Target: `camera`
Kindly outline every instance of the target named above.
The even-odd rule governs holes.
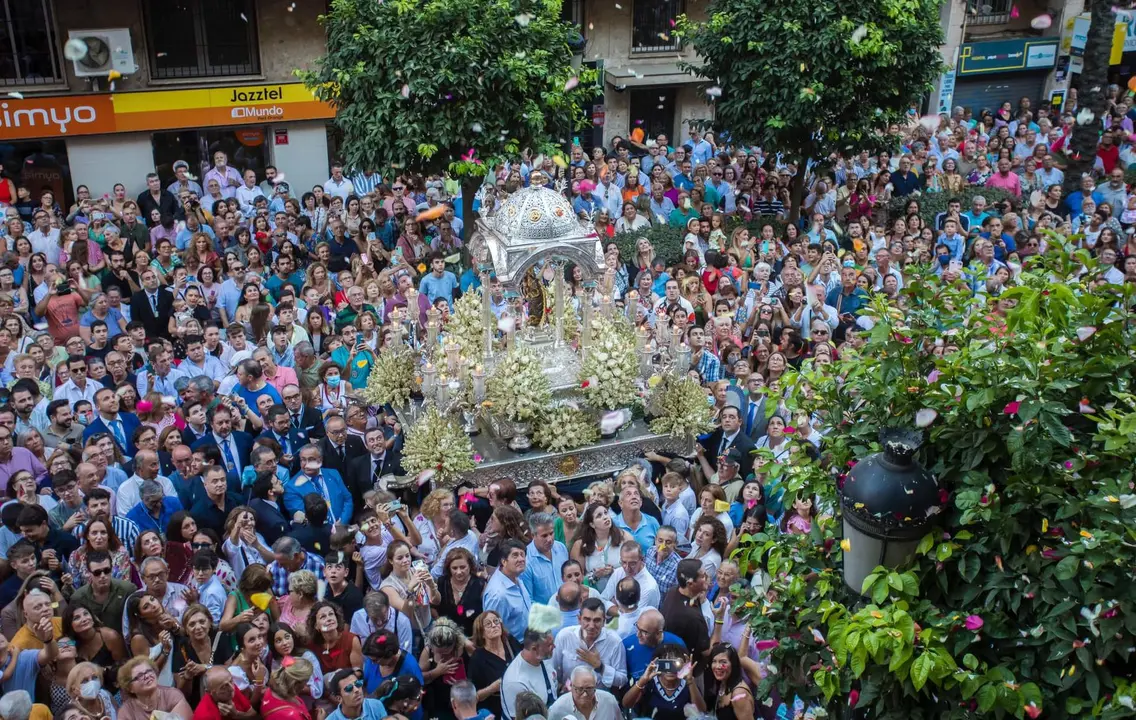
[[[65,280],[61,280],[56,284],[57,295],[65,295],[70,293],[71,289],[69,283]]]
[[[679,660],[667,658],[663,658],[656,661],[656,668],[659,673],[676,673],[679,669]]]

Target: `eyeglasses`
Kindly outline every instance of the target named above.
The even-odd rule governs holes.
[[[140,682],[149,679],[156,679],[156,674],[152,669],[147,669],[142,672],[136,675],[131,678],[131,682]]]
[[[502,625],[501,620],[494,618],[488,618],[483,621],[483,626],[487,628],[490,627],[501,627]]]
[[[84,366],[80,367],[69,368],[72,374],[79,373],[86,373],[88,369]]]
[[[585,695],[594,695],[596,691],[596,687],[593,686],[589,687],[580,687],[572,686],[572,691],[578,693]]]
[[[93,569],[90,570],[91,575],[95,577],[100,577],[105,575],[109,575],[112,571],[110,567],[107,568]]]
[[[209,542],[204,542],[202,543],[191,543],[191,548],[196,550],[199,549],[211,549],[213,546],[213,544]]]

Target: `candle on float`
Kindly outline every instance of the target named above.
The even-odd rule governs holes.
[[[431,362],[427,362],[423,369],[423,377],[422,390],[423,396],[429,399],[434,392],[437,375],[437,371]]]
[[[471,374],[473,385],[474,402],[480,403],[484,401],[486,389],[485,386],[486,378],[486,374],[480,363],[474,367]]]
[[[628,292],[625,301],[625,310],[627,319],[633,323],[636,321],[638,305],[638,299],[639,295],[637,291],[633,289]]]
[[[449,342],[444,347],[447,363],[447,372],[451,375],[457,377],[460,372],[460,347],[455,343]]]

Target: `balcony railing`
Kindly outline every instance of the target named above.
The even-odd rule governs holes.
[[[58,53],[51,0],[0,0],[0,87],[51,85],[64,81]]]
[[[968,17],[966,22],[970,25],[993,25],[1007,23],[1011,18],[1013,0],[967,0]]]
[[[683,11],[683,0],[634,0],[632,16],[633,25],[631,53],[643,53],[677,51],[681,46],[674,34],[674,21]]]

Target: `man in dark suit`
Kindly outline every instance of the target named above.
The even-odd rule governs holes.
[[[742,478],[746,478],[752,472],[753,462],[751,454],[754,448],[754,442],[742,431],[740,413],[736,407],[728,405],[720,412],[721,426],[695,447],[698,459],[707,478],[717,471],[718,458],[731,448],[737,447],[743,454],[742,464],[740,469]]]
[[[326,437],[319,441],[318,445],[323,457],[323,466],[336,471],[346,482],[348,459],[355,458],[368,454],[365,445],[359,438],[348,435],[345,420],[339,416],[332,416],[326,422]]]
[[[134,434],[141,423],[134,413],[119,412],[119,399],[114,389],[102,388],[95,393],[96,416],[83,433],[84,444],[93,435],[99,433],[108,433],[119,447],[123,455],[131,457],[137,453],[133,441]]]
[[[161,290],[157,273],[153,269],[147,268],[139,276],[144,289],[133,294],[130,304],[132,320],[141,322],[145,329],[147,338],[158,338],[169,334],[169,323],[173,310],[173,298],[171,294]]]
[[[306,406],[303,402],[302,392],[298,385],[289,384],[284,386],[282,393],[281,393],[284,405],[288,411],[292,429],[302,432],[310,441],[314,442],[324,437],[326,433],[322,416],[318,409]]]
[[[401,464],[400,443],[396,441],[390,449],[386,449],[387,434],[383,425],[366,430],[365,437],[367,454],[349,458],[346,478],[349,490],[352,494],[357,507],[363,508],[363,494],[378,485],[381,477],[387,475],[401,475],[405,472]]]
[[[251,435],[242,431],[233,431],[232,426],[232,413],[227,400],[215,409],[211,423],[212,432],[194,443],[190,448],[195,451],[210,446],[216,446],[220,451],[222,463],[228,472],[239,478],[244,468],[249,466],[253,439]]]
[[[299,470],[299,449],[308,442],[306,434],[291,427],[291,417],[286,407],[281,404],[275,404],[268,409],[265,419],[265,428],[260,437],[270,438],[281,446],[280,465],[289,469],[289,476],[295,475]]]

